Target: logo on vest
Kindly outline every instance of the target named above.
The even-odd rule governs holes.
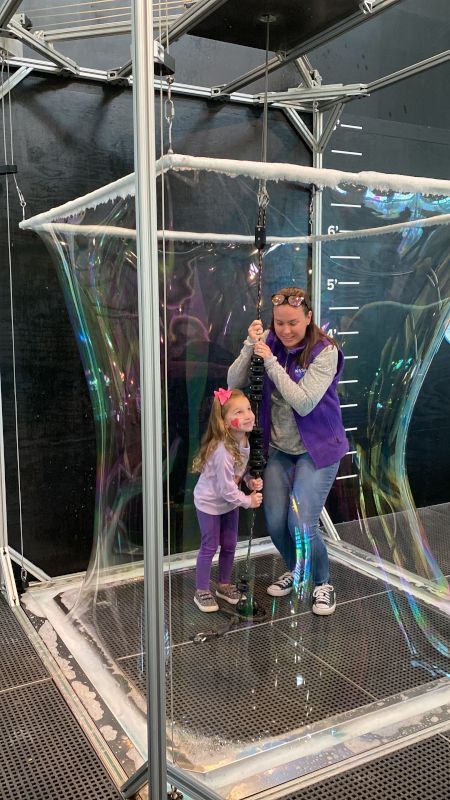
[[[298,365],[297,365],[294,370],[294,376],[295,380],[299,381],[302,377],[303,378],[306,373],[306,369]]]

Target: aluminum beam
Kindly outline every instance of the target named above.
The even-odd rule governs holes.
[[[361,9],[342,21],[306,41],[284,54],[278,55],[274,58],[269,60],[268,65],[269,72],[272,72],[285,64],[289,63],[315,49],[331,41],[362,23],[366,22],[377,14],[382,12],[402,1],[403,0],[380,0],[370,14]],[[261,65],[224,86],[216,88],[215,94],[219,96],[225,96],[262,77],[265,73],[266,64]]]
[[[312,152],[317,145],[316,141],[312,133],[308,128],[296,110],[285,106],[282,110],[289,121],[300,136],[307,145]]]
[[[314,321],[320,328],[321,306],[321,241],[316,240],[312,244],[312,275],[311,286],[312,302],[314,314]],[[322,234],[323,198],[323,189],[316,186],[313,190],[311,209],[311,235]],[[316,108],[313,113],[313,129],[315,142],[319,142],[323,134],[323,113]],[[313,167],[322,168],[323,164],[323,156],[317,145],[313,152]]]
[[[169,762],[167,765],[167,776],[173,787],[184,792],[188,791],[194,800],[223,800],[220,796],[200,782],[188,772],[184,772],[174,765]],[[144,763],[120,788],[121,793],[126,800],[133,798],[138,791],[147,785],[148,775],[148,770],[147,763]]]
[[[295,105],[299,103],[329,101],[337,101],[342,98],[367,96],[368,92],[366,84],[351,84],[347,85],[339,84],[331,84],[309,88],[301,88],[294,89],[284,92],[269,92],[268,97],[269,104],[275,102],[284,105]],[[258,95],[259,102],[263,102],[263,95]]]
[[[9,545],[8,549],[11,560],[20,566],[23,566],[27,573],[33,576],[42,582],[52,581],[52,577],[43,571],[43,570],[28,559],[24,557],[17,551]]]
[[[5,469],[4,454],[3,424],[2,407],[1,381],[0,379],[0,577],[5,593],[7,601],[10,606],[17,606],[19,601],[8,548],[7,514],[6,503]]]
[[[6,96],[10,91],[30,74],[33,70],[33,68],[29,66],[28,67],[22,66],[8,78],[3,84],[0,88],[0,99]]]
[[[12,20],[7,24],[7,29],[13,36],[44,57],[64,70],[76,75],[80,74],[80,68],[73,60],[56,51],[48,44],[43,40],[28,31],[14,20]]]
[[[164,48],[170,42],[174,42],[184,34],[189,32],[194,26],[222,6],[227,0],[199,0],[189,9],[184,13],[177,16],[176,21],[162,34],[160,42]],[[132,71],[132,62],[128,61],[122,66],[109,72],[110,82],[117,82],[129,76]]]
[[[67,40],[79,40],[87,38],[127,34],[131,33],[131,21],[127,22],[108,23],[91,25],[85,25],[73,27],[65,27],[48,30],[43,33],[43,37],[46,42],[51,42]]]
[[[0,5],[0,28],[4,28],[11,19],[17,9],[20,5],[23,0],[4,0]]]
[[[81,40],[87,38],[98,38],[108,36],[115,36],[129,34],[131,31],[131,21],[126,22],[106,23],[100,24],[84,25],[73,27],[63,27],[45,31],[43,34],[45,41],[50,42],[68,40]],[[154,19],[155,29],[161,24],[165,24],[167,20],[172,21],[178,18],[179,14],[173,14],[166,17],[158,18]]]
[[[450,49],[429,58],[371,82],[367,84],[367,90],[372,93],[388,86],[399,82],[429,69],[440,65],[450,60]]]
[[[136,184],[136,221],[138,268],[138,300],[141,390],[142,484],[143,509],[145,641],[145,654],[147,674],[147,720],[148,776],[151,781],[151,798],[162,798],[167,794],[166,749],[165,658],[164,641],[165,636],[164,613],[163,548],[164,516],[163,512],[162,429],[159,314],[160,310],[157,226],[154,66],[154,49],[152,4],[144,0],[132,0],[133,42],[132,46],[134,81],[133,93],[135,178]]]
[[[330,139],[335,128],[336,123],[344,107],[344,103],[341,102],[336,104],[333,108],[325,126],[323,130],[322,134],[318,143],[318,149],[322,155]]]
[[[295,64],[303,80],[303,85],[307,88],[311,88],[315,86],[321,85],[322,80],[320,75],[317,70],[313,69],[308,57],[304,55],[295,60]]]

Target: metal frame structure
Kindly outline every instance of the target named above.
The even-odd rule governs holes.
[[[3,425],[2,403],[1,388],[1,380],[0,383],[0,585],[3,589],[7,600],[10,606],[14,607],[19,605],[18,594],[12,568],[10,552],[8,546],[7,519],[5,476]]]
[[[8,62],[13,71],[6,91],[12,89],[33,72],[130,87],[134,83],[135,152],[138,263],[151,265],[139,271],[139,293],[140,321],[142,399],[143,489],[144,508],[146,648],[148,692],[148,764],[127,782],[125,796],[129,796],[151,776],[152,797],[166,797],[168,779],[200,800],[215,800],[217,795],[174,767],[166,764],[164,649],[162,533],[163,529],[160,414],[161,394],[159,371],[159,312],[155,178],[154,87],[162,82],[153,80],[154,46],[152,4],[144,0],[132,0],[132,23],[116,23],[55,30],[39,35],[31,30],[23,18],[14,18],[22,0],[4,0],[0,5],[0,27],[7,28],[8,35],[31,48],[46,60],[10,58]],[[286,53],[278,53],[268,62],[269,73],[295,61],[303,85],[290,91],[269,94],[270,107],[282,109],[288,120],[312,152],[314,166],[320,167],[325,149],[345,104],[450,60],[448,50],[367,84],[324,85],[307,58],[307,53],[341,35],[385,10],[398,4],[402,0],[362,0],[359,11],[350,18]],[[84,68],[54,49],[52,42],[124,34],[133,33],[133,59],[119,68],[107,71]],[[255,105],[262,104],[261,94],[242,94],[237,91],[264,75],[264,64],[222,86],[210,88],[173,83],[171,93]],[[19,605],[7,540],[2,418],[0,405],[0,570],[9,604]],[[220,8],[226,0],[199,0],[184,13],[173,19],[160,44],[172,42],[191,30],[202,19]],[[312,259],[312,288],[315,306],[316,321],[320,324],[321,242],[314,242]],[[311,233],[322,233],[322,192],[315,189],[312,200]],[[322,521],[337,550],[339,538],[332,522],[325,511]],[[299,113],[312,113],[312,132]]]

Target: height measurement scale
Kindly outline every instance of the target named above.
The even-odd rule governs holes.
[[[345,357],[345,369],[338,388],[344,425],[349,442],[349,449],[341,464],[336,481],[348,483],[350,488],[356,487],[358,475],[354,458],[356,454],[354,439],[361,423],[361,370],[360,333],[354,319],[361,306],[364,292],[360,267],[363,256],[360,241],[355,239],[327,245],[322,251],[321,267],[322,271],[321,314],[322,323],[329,322],[327,331],[337,342]],[[329,149],[325,152],[326,167],[340,170],[356,172],[362,170],[361,161],[363,154],[363,125],[346,123],[338,120]],[[323,205],[323,233],[334,234],[364,227],[364,211],[362,203],[356,202],[351,193],[341,195],[330,190],[324,190]]]

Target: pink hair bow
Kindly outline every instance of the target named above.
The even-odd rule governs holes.
[[[221,406],[222,406],[230,399],[232,394],[232,390],[228,389],[219,388],[219,389],[214,391],[214,397],[218,399],[219,401]]]

